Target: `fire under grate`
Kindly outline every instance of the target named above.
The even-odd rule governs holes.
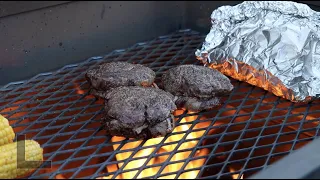
[[[82,63],[66,66],[55,72],[43,73],[25,81],[10,83],[0,88],[0,114],[8,118],[17,135],[24,135],[28,139],[33,139],[39,142],[44,149],[44,159],[51,162],[51,168],[47,168],[45,163],[28,177],[31,178],[55,178],[59,179],[70,178],[213,178],[219,179],[223,178],[238,179],[247,178],[300,147],[313,140],[319,133],[320,102],[316,101],[308,104],[296,104],[275,96],[259,88],[232,79],[235,88],[221,106],[209,111],[195,112],[189,112],[177,110],[175,114],[177,124],[174,132],[165,137],[148,140],[137,140],[106,136],[104,130],[99,129],[103,102],[88,94],[88,85],[84,77],[86,71],[104,62],[117,61],[124,61],[142,64],[151,68],[157,72],[157,84],[163,72],[170,68],[180,64],[199,64],[194,55],[194,51],[201,46],[205,36],[190,30],[182,30],[172,34],[160,37],[148,42],[138,43],[127,49],[117,50],[105,56],[90,58]]]

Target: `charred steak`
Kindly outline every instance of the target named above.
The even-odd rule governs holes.
[[[98,68],[90,70],[84,75],[91,86],[91,93],[96,95],[101,96],[101,93],[120,86],[151,86],[154,81],[156,75],[153,70],[145,66],[138,64],[133,64],[125,62],[109,62],[111,63],[106,63],[99,66]]]
[[[200,111],[212,108],[217,106],[220,105],[220,100],[218,97],[214,97],[208,100],[191,97],[177,96],[176,99],[175,103],[177,107],[182,108],[193,111]]]
[[[174,126],[174,119],[172,114],[175,109],[176,111],[176,106],[173,100],[174,99],[173,95],[160,89],[148,87],[130,86],[126,87],[122,87],[114,88],[105,94],[105,115],[102,120],[102,124],[108,135],[125,137],[130,138],[144,138],[146,139],[163,136],[173,131]]]
[[[181,65],[170,69],[162,75],[162,82],[164,90],[171,93],[177,97],[177,101],[174,101],[180,109],[182,107],[191,110],[201,110],[208,109],[215,106],[220,104],[219,101],[219,96],[226,95],[232,91],[233,87],[228,77],[227,77],[218,71],[207,67],[196,65]]]

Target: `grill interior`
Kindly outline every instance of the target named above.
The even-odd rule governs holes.
[[[231,79],[235,87],[230,96],[224,98],[224,102],[221,106],[209,111],[191,112],[177,111],[175,115],[177,124],[180,130],[158,139],[156,144],[141,140],[128,139],[115,141],[117,138],[106,136],[104,130],[99,129],[103,102],[88,94],[88,85],[83,75],[87,70],[105,62],[114,61],[123,61],[142,64],[151,68],[157,72],[157,84],[163,72],[170,68],[180,64],[200,64],[194,56],[194,51],[201,46],[205,36],[190,30],[182,30],[172,34],[160,37],[148,42],[138,43],[129,48],[114,51],[107,55],[90,58],[82,63],[66,66],[55,72],[43,73],[25,81],[10,83],[0,88],[0,114],[8,118],[17,135],[24,135],[28,139],[33,139],[39,142],[44,149],[44,159],[51,162],[51,167],[46,162],[28,177],[31,178],[96,178],[100,177],[111,178],[129,177],[134,178],[180,178],[189,173],[193,173],[193,178],[228,178],[237,179],[246,178],[314,139],[318,135],[320,111],[319,100],[306,104],[293,103],[275,96],[259,88]],[[117,159],[118,155],[126,152],[128,158]],[[173,166],[178,166],[177,170],[171,171]],[[179,154],[184,158],[177,158]]]

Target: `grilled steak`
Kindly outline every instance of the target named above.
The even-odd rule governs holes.
[[[115,88],[104,94],[105,102],[105,115],[101,122],[106,130],[108,135],[117,136],[121,136],[129,138],[146,138],[146,139],[163,136],[172,131],[174,127],[174,119],[172,113],[176,108],[173,100],[174,96],[171,94],[160,89],[148,87],[131,86],[125,87],[121,87]]]
[[[171,93],[178,97],[176,103],[178,107],[183,107],[190,110],[201,110],[208,109],[217,105],[219,105],[219,96],[226,95],[232,91],[233,86],[228,78],[224,75],[218,71],[213,69],[202,66],[194,65],[181,65],[170,69],[162,75],[162,82],[164,90]]]
[[[187,97],[179,96],[175,102],[176,106],[179,108],[184,108],[188,110],[195,111],[200,111],[212,108],[213,107],[220,105],[220,99],[216,97],[210,98],[212,99],[205,100],[197,98],[191,97]]]
[[[110,90],[111,88],[115,88],[121,86],[151,86],[154,81],[156,75],[154,71],[149,68],[139,64],[134,64],[123,62],[112,62],[106,63],[101,65],[97,68],[88,71],[85,76],[90,85],[92,89],[91,93],[99,96],[100,92],[104,92]]]

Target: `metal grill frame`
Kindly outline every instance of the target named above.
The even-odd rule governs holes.
[[[270,166],[263,171],[257,173],[248,179],[319,179],[320,157],[315,151],[320,148],[320,140],[318,137],[317,139],[298,150],[290,154],[279,161]],[[297,164],[297,159],[299,161]]]
[[[117,50],[103,56],[92,57],[82,63],[68,65],[55,72],[42,73],[28,80],[10,83],[0,88],[0,113],[7,117],[18,135],[26,135],[28,139],[38,140],[45,151],[44,156],[46,160],[52,160],[61,154],[72,153],[67,159],[53,161],[52,166],[58,165],[58,169],[51,173],[39,174],[42,169],[38,169],[28,178],[53,178],[59,174],[73,173],[68,178],[94,178],[111,175],[115,178],[122,173],[136,170],[140,171],[135,177],[144,169],[151,167],[159,166],[159,164],[139,167],[135,169],[122,170],[132,160],[142,159],[147,157],[132,158],[139,150],[146,149],[151,146],[141,147],[146,141],[145,139],[133,152],[127,160],[114,161],[115,153],[132,151],[130,150],[120,150],[125,143],[136,141],[127,139],[121,142],[120,146],[116,150],[99,154],[102,149],[106,147],[112,148],[111,137],[103,134],[101,129],[97,126],[102,108],[102,104],[97,103],[96,99],[88,95],[88,85],[84,79],[84,74],[88,69],[93,68],[102,63],[112,61],[124,61],[146,65],[156,71],[158,79],[164,71],[179,64],[201,64],[194,58],[194,50],[201,47],[203,40],[205,36],[189,29],[185,29],[165,36],[161,36],[151,41],[138,43],[129,48]],[[225,100],[221,107],[211,110],[192,114],[185,112],[177,117],[177,126],[184,124],[192,125],[188,131],[168,134],[155,148],[144,165],[153,157],[169,155],[169,160],[175,153],[191,151],[190,156],[185,160],[176,161],[173,163],[185,162],[180,171],[163,174],[158,173],[150,178],[157,178],[162,176],[173,175],[179,176],[183,173],[194,170],[200,170],[197,178],[225,178],[238,173],[238,178],[247,173],[252,174],[266,168],[274,157],[288,155],[298,148],[297,144],[305,144],[317,137],[320,128],[316,125],[311,128],[304,128],[305,123],[318,123],[320,115],[311,120],[306,120],[310,113],[320,113],[320,110],[309,110],[313,107],[320,107],[318,101],[307,104],[295,104],[275,96],[259,88],[231,79],[235,87],[232,93]],[[188,162],[201,158],[206,158],[204,165],[199,168],[184,170]],[[114,173],[102,173],[106,166],[112,164],[117,164],[124,161],[124,166]],[[174,151],[160,154],[155,154],[161,146],[178,143]],[[196,148],[177,150],[184,142],[199,140]],[[186,133],[179,142],[164,143],[168,136]],[[196,139],[186,140],[188,133],[205,130],[204,136]],[[241,169],[231,173],[227,169],[229,164],[243,162]],[[202,148],[211,148],[207,156],[193,157],[197,150]],[[248,167],[251,161],[265,158],[263,165],[256,167]],[[288,151],[274,153],[273,151],[280,146],[292,143]],[[192,129],[198,122],[210,122],[209,128]],[[213,175],[203,177],[206,172],[217,166],[221,167],[219,172]],[[88,165],[93,158],[105,157],[105,161],[99,164]],[[188,123],[180,123],[181,119],[188,116],[197,116],[196,120]],[[77,161],[83,161],[79,167],[65,170],[68,164]],[[270,148],[270,152],[264,155],[254,156],[256,151],[264,148]],[[80,172],[93,168],[97,169],[90,176],[82,177]],[[245,159],[233,159],[234,154],[244,152],[249,153]],[[227,156],[223,162],[209,164],[212,159],[221,156]],[[83,142],[80,146],[75,149],[64,150],[69,144]],[[289,141],[280,142],[281,137],[293,134],[295,138]],[[238,149],[242,143],[253,141],[252,147]],[[261,145],[261,141],[274,136],[273,143]],[[279,128],[277,133],[264,135],[269,128]],[[89,156],[77,157],[80,152],[93,150]],[[231,149],[222,152],[218,152],[219,147],[223,147],[232,144]],[[286,127],[296,125],[296,131],[283,132]],[[306,132],[316,134],[300,140],[300,135]],[[81,89],[87,92],[83,94],[78,94],[74,84],[78,85]],[[224,141],[228,136],[238,135],[235,141]],[[104,139],[99,145],[90,145],[90,141]],[[218,139],[214,144],[201,144],[206,140]],[[90,137],[76,138],[81,133],[91,133]],[[83,116],[91,116],[87,121],[75,122]],[[55,142],[59,137],[70,136],[66,141]],[[290,118],[302,116],[300,121],[289,122]],[[60,145],[60,147],[52,152],[46,154],[46,150]],[[59,121],[62,121],[70,119],[66,124],[52,126]],[[255,137],[245,138],[248,133],[252,133],[259,131]],[[161,164],[160,172],[171,162],[167,161]],[[259,128],[250,128],[253,123],[263,123]],[[223,130],[217,134],[208,134],[212,129]],[[227,124],[219,125],[215,124],[226,119],[230,119]],[[282,123],[271,125],[269,123],[283,118]],[[235,131],[229,130],[237,126],[243,126],[242,130]],[[59,129],[54,134],[42,135],[55,129]],[[238,121],[237,118],[249,117],[247,121]],[[259,110],[263,106],[270,106],[269,110]],[[224,112],[235,112],[231,115],[225,116]],[[306,109],[293,114],[295,110],[302,108]],[[242,112],[245,108],[253,109],[249,112]],[[277,112],[283,112],[281,116],[273,116]],[[23,123],[24,119],[33,119],[27,123]],[[73,131],[65,132],[74,127],[79,127]],[[237,104],[230,108],[226,107],[232,103]],[[24,116],[16,114],[20,112],[25,112]],[[240,95],[240,99],[231,99]],[[257,114],[262,116],[255,120]],[[256,93],[260,95],[249,97]],[[252,101],[257,104],[247,103]],[[26,108],[26,104],[32,106]],[[200,120],[203,116],[206,120]],[[39,125],[38,129],[33,127]],[[25,102],[18,102],[25,99]],[[45,167],[44,163],[40,168]],[[92,124],[96,125],[88,128]],[[17,132],[19,128],[23,130]],[[269,114],[263,117],[265,113]],[[88,111],[93,108],[92,112]],[[281,103],[282,107],[278,107]]]

